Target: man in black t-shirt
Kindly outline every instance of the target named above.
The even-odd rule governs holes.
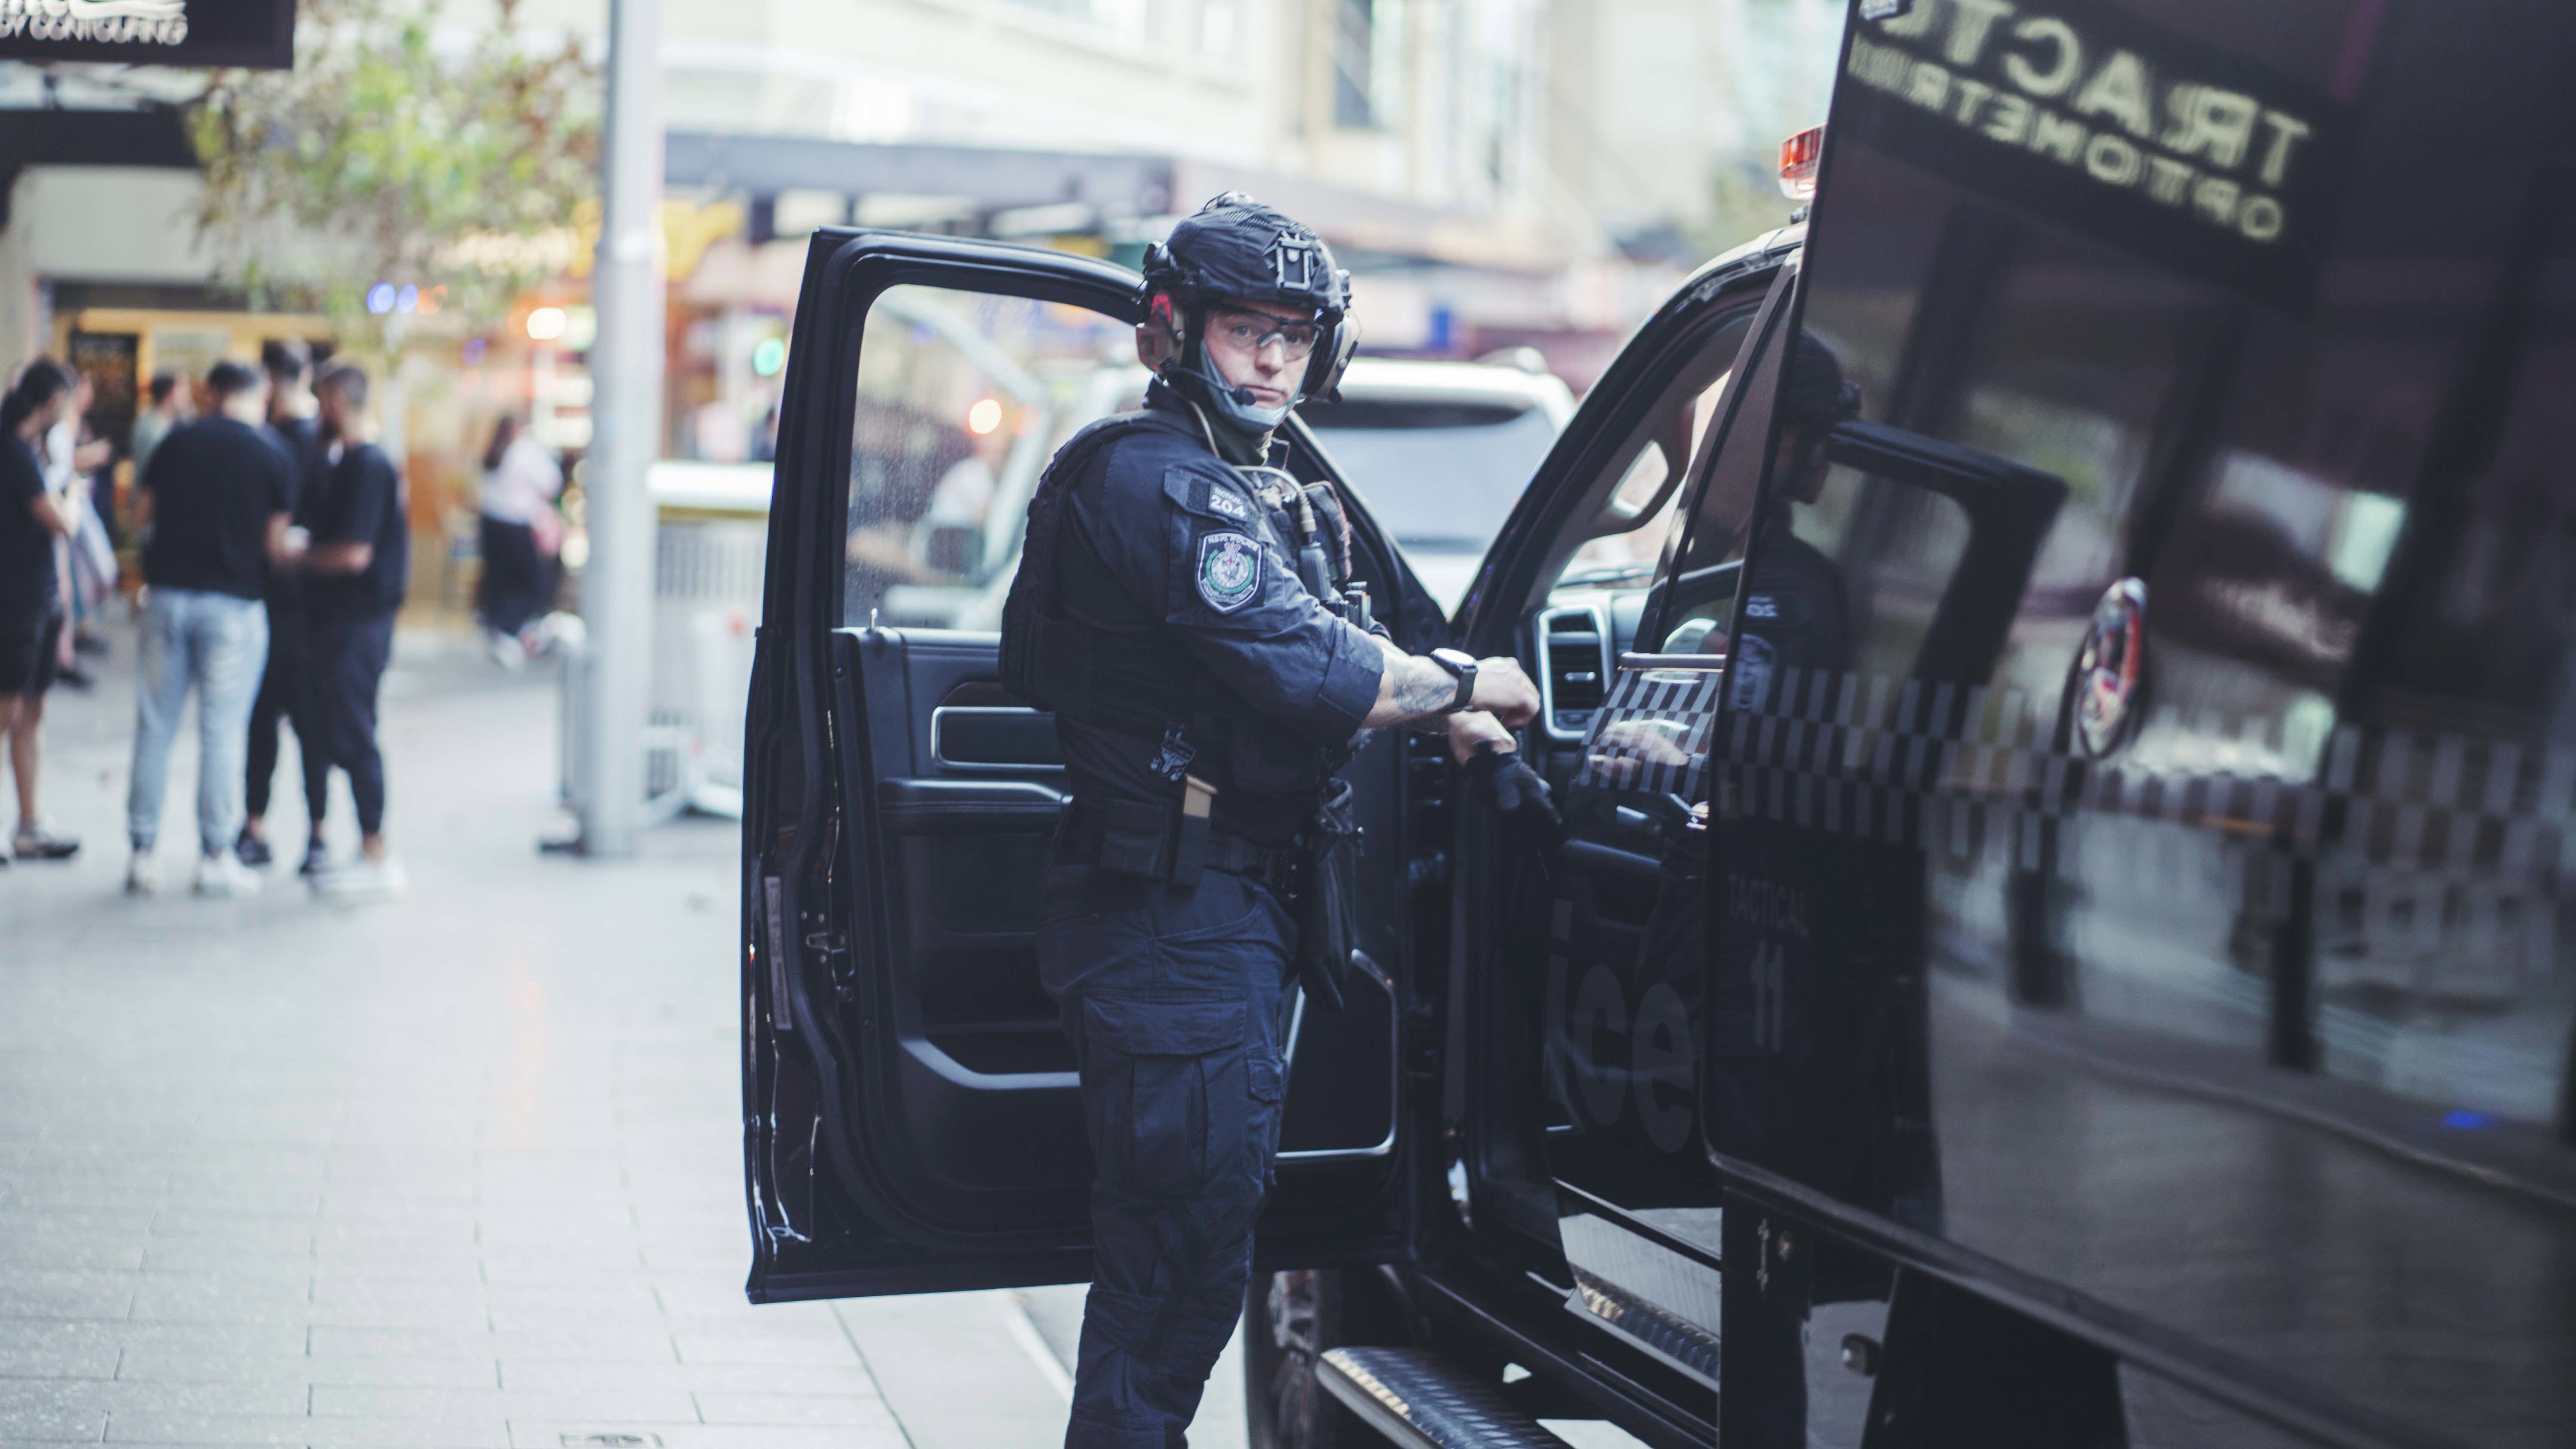
[[[392,462],[364,436],[369,379],[358,368],[343,364],[326,369],[316,386],[323,428],[334,458],[309,515],[311,542],[303,561],[307,612],[306,707],[328,764],[347,772],[359,819],[360,855],[315,875],[316,890],[334,896],[376,896],[400,893],[405,875],[383,840],[384,768],[375,737],[378,687],[390,653],[395,618],[408,581],[408,532],[401,477]]]
[[[72,537],[86,513],[87,478],[76,476],[63,493],[49,491],[38,447],[66,409],[74,383],[68,371],[48,358],[31,361],[0,400],[0,743],[5,745],[18,796],[19,819],[9,847],[16,860],[62,860],[78,852],[78,839],[57,834],[42,822],[37,795],[45,698],[58,669],[60,638],[65,622],[56,563],[57,539]]]
[[[279,755],[281,722],[292,724],[297,739],[309,825],[303,873],[312,874],[328,861],[322,832],[327,803],[327,761],[319,747],[318,733],[303,711],[306,624],[303,581],[298,571],[283,568],[272,575],[266,599],[271,634],[268,661],[252,711],[247,755],[246,820],[235,851],[246,865],[265,868],[273,858],[266,831],[266,818]],[[267,417],[268,437],[288,456],[294,487],[292,524],[310,528],[310,508],[327,465],[310,385],[311,354],[303,342],[291,339],[273,339],[262,346],[262,364],[270,383]]]
[[[138,514],[151,531],[142,555],[147,594],[128,823],[133,855],[127,879],[128,891],[149,895],[162,885],[154,857],[172,744],[188,694],[199,692],[200,774],[197,807],[200,854],[194,882],[199,894],[234,896],[255,893],[259,882],[230,852],[242,823],[244,766],[251,707],[266,661],[270,633],[264,599],[273,564],[284,557],[293,486],[286,458],[263,432],[266,380],[242,363],[218,362],[207,377],[216,415],[172,432],[156,449],[139,488]]]

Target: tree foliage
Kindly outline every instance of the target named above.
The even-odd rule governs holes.
[[[578,216],[594,213],[600,138],[599,64],[569,39],[552,51],[533,46],[515,23],[515,0],[500,0],[498,19],[461,46],[439,27],[441,0],[301,0],[293,70],[218,72],[191,111],[188,127],[206,176],[200,221],[224,279],[243,288],[257,305],[322,309],[343,324],[343,336],[389,349],[404,317],[369,313],[365,294],[379,280],[416,286],[432,307],[458,312],[470,327],[498,323],[517,295],[567,262]]]

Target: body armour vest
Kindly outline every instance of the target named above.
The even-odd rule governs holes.
[[[1093,422],[1067,443],[1047,467],[1030,502],[1023,556],[1003,610],[1000,668],[1004,688],[1055,713],[1077,796],[1177,801],[1192,774],[1216,787],[1218,827],[1259,840],[1285,839],[1306,819],[1320,790],[1351,754],[1350,723],[1325,739],[1338,720],[1285,718],[1258,708],[1185,642],[1176,617],[1218,624],[1250,618],[1285,586],[1312,600],[1281,562],[1294,526],[1241,475],[1212,459],[1189,413],[1160,397],[1147,410]],[[1313,672],[1317,649],[1350,647],[1312,631],[1240,649],[1247,668]],[[1138,562],[1145,549],[1105,550],[1087,533],[1105,528],[1164,541],[1154,578]]]

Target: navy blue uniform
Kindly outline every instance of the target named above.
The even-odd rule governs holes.
[[[1093,1156],[1094,1282],[1086,1305],[1068,1449],[1176,1446],[1245,1301],[1254,1224],[1271,1176],[1285,1084],[1282,1052],[1297,929],[1287,906],[1262,879],[1218,867],[1184,887],[1152,874],[1107,870],[1061,845],[1046,878],[1036,945],[1042,974],[1075,1048]],[[1186,774],[1217,786],[1215,821],[1225,833],[1266,845],[1288,841],[1313,812],[1323,772],[1375,702],[1385,661],[1373,638],[1329,611],[1299,581],[1286,516],[1250,478],[1211,455],[1192,413],[1157,384],[1145,412],[1052,485],[1068,490],[1053,541],[1054,609],[1161,662],[1163,697],[1187,693],[1193,706],[1158,733],[1133,718],[1056,719],[1073,793],[1085,808],[1122,802],[1174,809]]]

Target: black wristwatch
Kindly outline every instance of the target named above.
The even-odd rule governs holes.
[[[1428,657],[1455,677],[1458,685],[1456,693],[1444,712],[1455,713],[1469,709],[1472,705],[1479,662],[1466,652],[1450,648],[1438,648],[1430,651]]]

